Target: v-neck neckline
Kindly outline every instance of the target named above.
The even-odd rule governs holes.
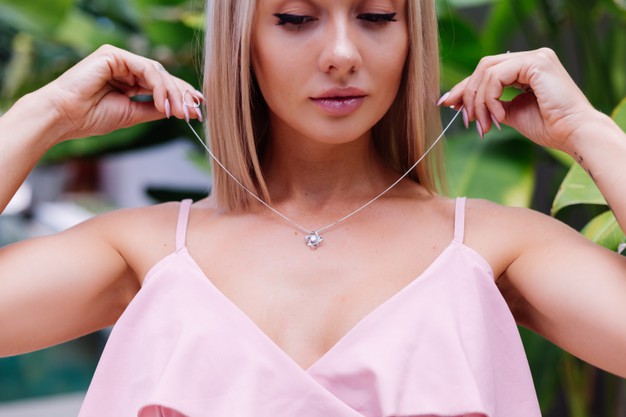
[[[199,276],[208,286],[210,290],[224,300],[226,305],[247,324],[250,329],[259,336],[266,341],[269,346],[278,353],[278,355],[286,359],[298,368],[309,375],[316,369],[320,367],[327,358],[342,348],[359,329],[365,326],[377,315],[383,310],[394,303],[398,299],[425,280],[432,275],[432,271],[441,263],[446,254],[456,246],[465,246],[454,238],[435,258],[424,270],[399,290],[362,317],[327,350],[307,367],[303,367],[293,358],[288,354],[268,335],[263,331],[259,325],[217,287],[196,261],[192,255],[185,246],[173,254],[185,256],[192,266],[198,273]]]

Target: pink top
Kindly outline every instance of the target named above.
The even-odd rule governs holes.
[[[361,320],[329,351],[307,370],[302,369],[210,282],[184,246],[191,201],[182,202],[178,224],[176,251],[158,262],[147,275],[142,288],[115,325],[94,376],[79,417],[198,417],[212,416],[263,417],[365,417],[399,416],[534,417],[540,414],[531,376],[516,324],[495,283],[490,266],[480,255],[463,243],[465,199],[457,199],[454,239],[430,266],[417,278]]]

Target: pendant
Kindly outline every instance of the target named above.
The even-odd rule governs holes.
[[[320,245],[322,243],[323,239],[316,231],[311,231],[305,238],[305,242],[308,247],[312,249],[317,249]]]

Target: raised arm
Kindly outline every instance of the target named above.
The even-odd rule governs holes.
[[[113,323],[138,289],[137,275],[123,254],[123,231],[141,222],[133,212],[104,215],[57,235],[23,242],[0,249],[0,356],[12,355],[40,348],[76,337]],[[56,143],[75,138],[98,135],[122,128],[172,115],[181,118],[189,117],[183,106],[183,92],[190,89],[196,97],[202,96],[188,84],[168,74],[159,63],[110,46],[104,46],[47,86],[20,99],[0,120],[0,166],[4,167],[0,180],[0,209],[4,210],[13,195],[43,154]],[[153,95],[154,102],[138,102],[130,99],[137,94]]]
[[[159,63],[111,46],[103,46],[53,82],[39,90],[23,97],[0,119],[0,164],[5,174],[0,177],[0,212],[4,210],[11,198],[43,154],[52,146],[66,140],[104,134],[122,128],[172,115],[179,118],[186,117],[183,101],[184,90],[195,91],[190,85],[170,75]],[[154,101],[149,103],[134,101],[130,98],[140,94],[153,95]],[[191,117],[201,117],[194,113]]]
[[[626,378],[626,258],[590,242],[568,227],[549,217],[523,210],[493,209],[493,221],[506,225],[511,256],[499,281],[518,321],[548,338],[581,358]],[[543,49],[536,51],[506,54],[483,59],[473,75],[454,88],[442,104],[456,106],[465,105],[465,120],[476,122],[480,136],[489,131],[496,122],[508,124],[538,144],[567,152],[590,173],[613,210],[622,228],[626,231],[626,193],[620,183],[626,158],[626,136],[612,120],[594,109],[576,86],[551,50]],[[510,102],[499,101],[505,86],[517,86],[527,91]]]

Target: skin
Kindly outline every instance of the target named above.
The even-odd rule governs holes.
[[[271,110],[268,149],[263,165],[275,207],[299,223],[315,227],[329,224],[365,203],[398,178],[372,151],[370,129],[393,101],[406,51],[406,25],[402,1],[380,0],[260,0],[253,29],[253,67]],[[302,243],[302,235],[261,206],[239,214],[219,212],[210,198],[193,205],[187,240],[188,250],[211,281],[290,357],[304,369],[317,360],[360,320],[422,273],[452,240],[454,201],[430,194],[416,184],[405,180],[365,211],[326,233],[323,247],[313,252]],[[112,212],[54,236],[19,243],[0,249],[0,355],[18,354],[67,340],[114,323],[139,289],[143,278],[152,266],[175,249],[174,233],[179,204],[169,204]],[[591,363],[626,377],[626,259],[583,239],[577,232],[547,216],[525,209],[502,207],[486,201],[468,201],[465,244],[478,252],[491,265],[496,281],[518,321]],[[165,99],[169,99],[173,116],[183,119],[182,92],[192,87],[168,75],[152,61],[105,46],[50,85],[25,97],[0,119],[0,162],[12,176],[2,178],[0,201],[3,208],[45,150],[63,140],[100,133],[165,116]],[[534,141],[583,158],[624,229],[626,200],[617,183],[626,154],[626,136],[611,120],[593,109],[549,49],[483,58],[473,75],[454,88],[441,104],[466,108],[468,122],[476,120],[485,134],[492,128],[492,118],[514,127]],[[363,106],[346,117],[329,117],[311,104],[308,98],[330,87],[358,86],[368,94]],[[274,13],[304,14],[317,19],[297,30],[278,25]],[[498,100],[504,85],[528,86],[534,91],[506,104]],[[364,13],[384,13],[397,12],[397,20],[373,28],[358,17]],[[154,106],[134,104],[127,97],[139,91],[154,93]]]

